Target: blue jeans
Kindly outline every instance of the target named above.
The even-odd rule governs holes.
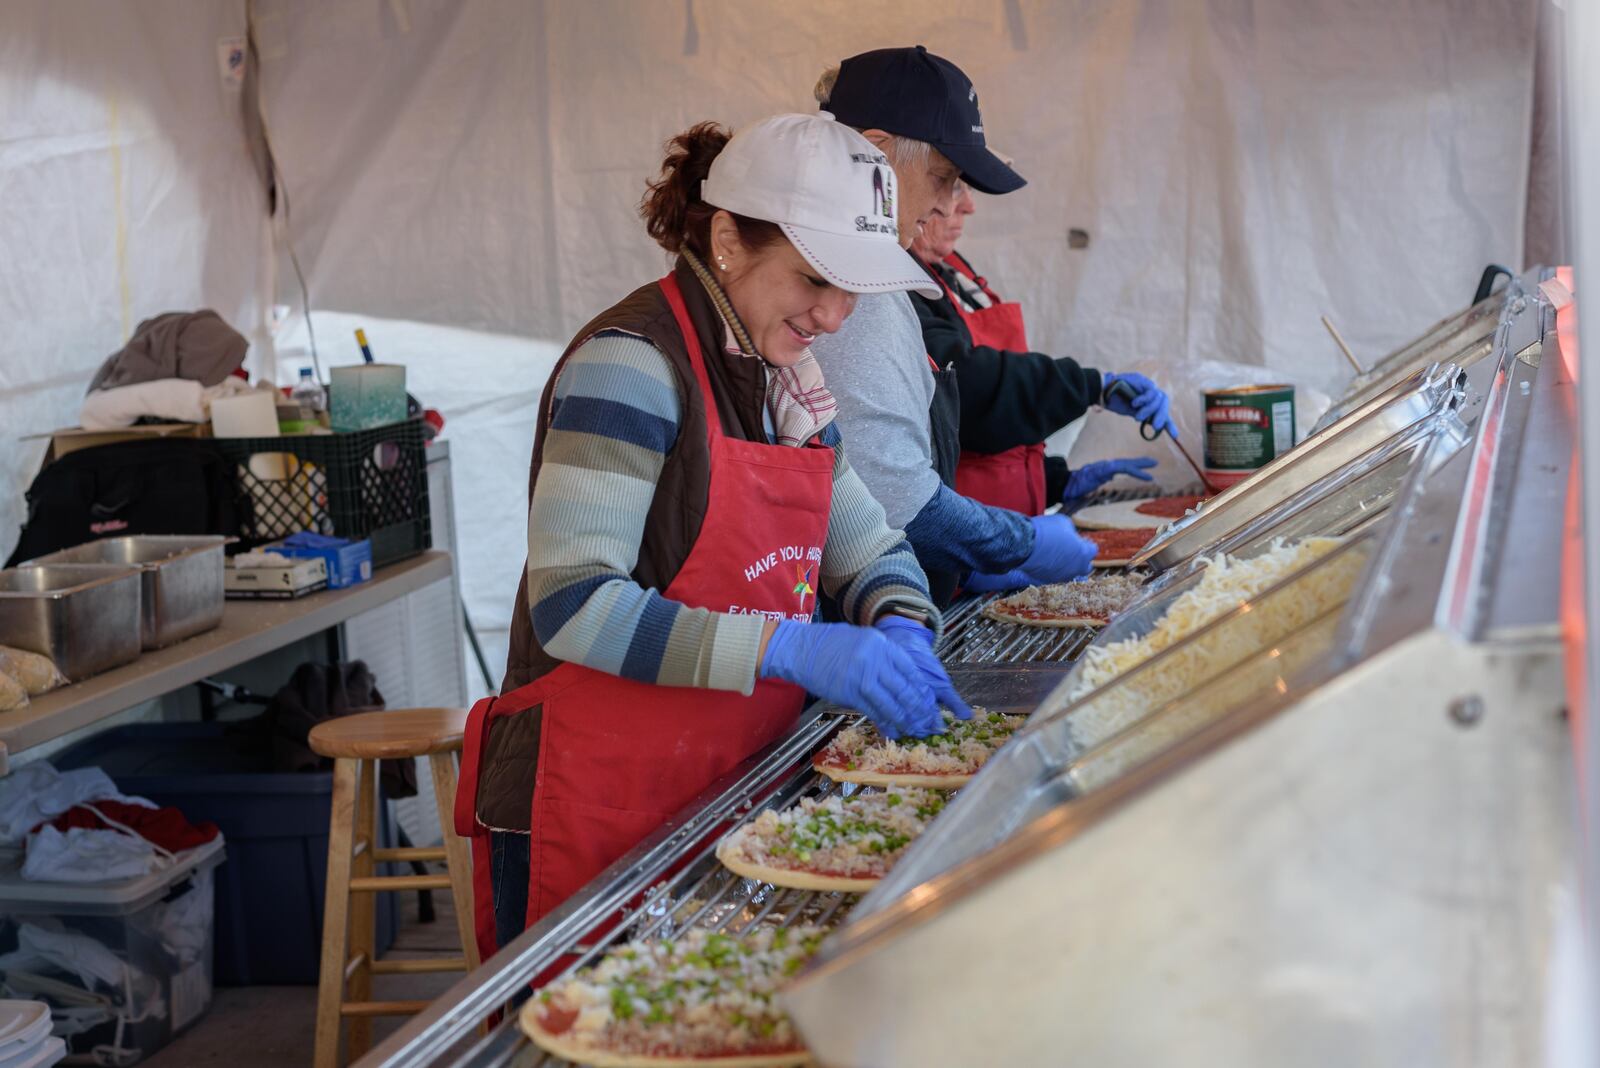
[[[531,835],[511,832],[490,831],[490,871],[492,887],[496,946],[502,948],[525,930],[530,869],[530,851]]]

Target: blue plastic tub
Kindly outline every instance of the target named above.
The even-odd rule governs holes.
[[[60,769],[101,766],[124,793],[179,808],[192,822],[215,821],[226,839],[227,860],[216,870],[215,983],[228,986],[317,984],[319,973],[332,786],[332,772],[285,773],[260,770],[224,735],[225,723],[148,723],[111,728],[58,753],[52,762]],[[399,917],[394,894],[378,894],[376,950],[382,954],[398,934]],[[379,805],[380,835],[385,846],[394,844],[385,806]]]

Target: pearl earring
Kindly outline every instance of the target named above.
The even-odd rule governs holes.
[[[720,253],[717,257],[717,261],[720,269],[726,272],[728,267],[724,260],[723,256]]]

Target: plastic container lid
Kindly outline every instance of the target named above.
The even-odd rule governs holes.
[[[49,1068],[64,1059],[66,1055],[66,1047],[63,1039],[58,1037],[47,1037],[40,1045],[18,1049],[15,1056],[8,1057],[0,1052],[0,1068]]]
[[[212,841],[179,854],[173,866],[145,876],[105,883],[55,883],[24,880],[15,867],[0,874],[0,915],[20,913],[43,914],[54,913],[124,915],[140,911],[164,897],[172,887],[192,872],[216,867],[224,858],[224,839],[220,835]]]

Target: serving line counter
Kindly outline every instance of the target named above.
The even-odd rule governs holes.
[[[724,871],[713,856],[717,839],[756,812],[839,788],[812,773],[809,760],[848,716],[813,706],[787,738],[751,760],[359,1062],[363,1065],[552,1065],[507,1020],[480,1036],[477,1023],[531,982],[589,962],[614,941],[705,926],[738,931],[757,924],[815,922],[835,931],[782,997],[818,1062],[836,1067],[1059,1063],[1064,1053],[1093,1064],[1514,1065],[1539,1063],[1548,995],[1552,896],[1573,892],[1571,763],[1556,612],[1574,388],[1555,350],[1554,316],[1531,272],[1494,297],[1489,349],[1481,353],[1484,303],[1435,329],[1350,385],[1343,414],[1277,463],[1176,525],[1141,555],[1158,572],[1140,598],[1097,636],[1016,628],[983,618],[975,600],[954,610],[940,651],[969,702],[1032,714],[1028,725],[952,802],[881,883],[865,896],[783,890]],[[1223,548],[1245,559],[1283,551],[1282,539],[1323,538],[1274,581],[1121,672],[1106,673],[1200,585],[1203,559]]]

